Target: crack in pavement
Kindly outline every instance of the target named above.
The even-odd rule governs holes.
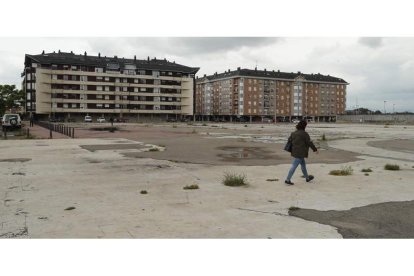
[[[262,213],[275,215],[289,217],[289,215],[283,214],[279,212],[272,212],[262,211],[250,209],[242,208],[236,208],[240,210],[255,212],[260,213]]]

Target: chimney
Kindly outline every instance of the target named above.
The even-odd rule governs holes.
[[[85,50],[84,55],[85,56],[87,56],[87,52]]]
[[[257,67],[255,67],[255,71],[257,71]]]
[[[42,55],[46,54],[45,53],[44,49],[42,52]]]
[[[206,74],[204,74],[204,77],[206,77]]]
[[[73,51],[69,52],[72,54],[73,54]]]
[[[134,55],[134,61],[136,61],[136,55]]]
[[[60,55],[61,52],[59,48],[58,52]]]
[[[100,52],[99,54],[98,52],[98,58],[102,57],[101,56]]]
[[[114,59],[117,59],[117,56],[115,54]]]
[[[240,71],[241,69],[241,67],[237,67],[237,71]]]
[[[267,72],[266,68],[265,67],[264,72]]]
[[[150,61],[150,57],[148,55],[147,59],[148,63]]]

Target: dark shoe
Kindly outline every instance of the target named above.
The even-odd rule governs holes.
[[[285,184],[290,185],[294,185],[294,183],[293,183],[289,180],[285,180]]]
[[[314,179],[314,176],[310,175],[306,178],[306,182],[309,182]]]

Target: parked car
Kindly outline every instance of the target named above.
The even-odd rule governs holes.
[[[170,122],[176,122],[178,121],[174,118],[169,118],[165,121]]]
[[[49,119],[51,120],[48,121],[53,122],[64,122],[64,119],[62,118],[53,118],[55,117]]]
[[[87,115],[87,116],[84,117],[84,122],[92,122],[92,117]]]
[[[269,118],[263,118],[263,123],[273,123],[273,119]]]
[[[101,117],[97,119],[98,124],[99,123],[103,123],[106,122],[106,119],[103,117]]]
[[[21,127],[21,119],[19,115],[20,114],[4,114],[1,121],[3,131],[6,129],[20,129]]]
[[[128,119],[122,118],[118,117],[120,118],[116,118],[115,117],[114,122],[118,122],[125,123],[129,120]]]
[[[297,124],[298,123],[301,121],[297,119],[293,119],[292,122],[293,123]]]

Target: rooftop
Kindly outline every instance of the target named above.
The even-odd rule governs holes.
[[[205,75],[197,80],[199,81],[203,81],[219,79],[233,77],[263,77],[281,79],[289,79],[293,80],[299,77],[301,77],[308,81],[325,82],[333,82],[337,83],[348,84],[345,80],[335,77],[329,75],[315,74],[306,74],[299,72],[295,73],[291,72],[291,73],[286,72],[274,71],[275,70],[270,71],[266,70],[248,69],[240,69],[240,66],[238,69],[233,71],[229,70],[223,73],[215,74],[209,76]]]
[[[198,72],[199,68],[197,67],[189,67],[175,63],[175,61],[171,62],[165,59],[148,58],[143,60],[137,59],[134,56],[134,59],[118,58],[117,56],[109,57],[100,55],[96,56],[87,55],[86,51],[83,55],[77,55],[72,52],[68,53],[58,51],[60,52],[46,53],[35,55],[25,54],[25,64],[31,60],[43,64],[59,64],[85,66],[93,66],[106,68],[107,66],[114,68],[114,67],[123,69],[127,65],[135,65],[137,69],[159,70],[166,71],[173,71],[185,73],[190,73],[194,74]]]

